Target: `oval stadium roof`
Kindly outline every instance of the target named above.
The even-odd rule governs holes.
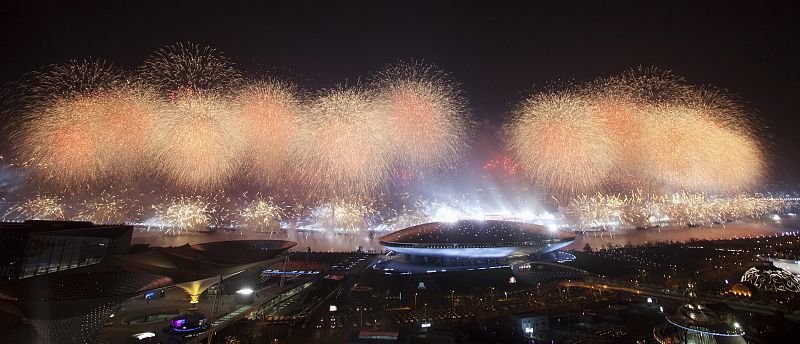
[[[381,244],[418,244],[425,243],[448,244],[479,244],[490,243],[495,244],[510,243],[539,242],[543,240],[558,238],[566,239],[574,238],[574,234],[561,231],[552,231],[543,226],[517,222],[489,220],[464,220],[455,222],[437,222],[422,224],[397,231],[380,238]]]

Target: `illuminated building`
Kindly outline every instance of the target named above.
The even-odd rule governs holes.
[[[756,266],[751,268],[744,273],[741,279],[742,282],[747,282],[754,286],[759,290],[771,292],[800,292],[800,277],[784,269],[774,266],[771,261],[762,261]]]
[[[0,222],[0,280],[13,280],[82,267],[98,263],[103,257],[114,254],[127,254],[129,250],[133,226],[121,225],[95,225],[90,222],[29,220],[21,223]]]
[[[753,291],[757,289],[749,282],[739,282],[741,283],[736,283],[731,286],[728,292],[733,295],[747,297],[753,297]]]
[[[675,313],[666,316],[667,322],[653,328],[653,336],[660,344],[690,343],[697,344],[729,343],[731,344],[746,343],[742,336],[745,334],[740,324],[731,316],[726,314],[721,315],[702,304],[694,291],[693,287],[690,283],[686,293],[686,303],[677,309]]]
[[[516,329],[525,336],[532,338],[536,332],[547,330],[550,328],[549,316],[538,313],[519,313],[510,315]]]
[[[381,245],[394,252],[408,256],[412,261],[429,260],[441,260],[444,264],[466,259],[498,259],[548,253],[561,249],[574,241],[575,235],[567,232],[549,229],[543,226],[518,222],[490,220],[464,220],[453,222],[435,222],[410,227],[387,235],[379,239]]]
[[[203,313],[195,312],[188,313],[184,313],[170,319],[169,330],[174,333],[184,334],[201,332],[207,329],[210,325],[207,318]]]
[[[113,262],[126,270],[143,271],[166,276],[172,279],[175,285],[183,289],[190,296],[190,303],[198,303],[200,295],[211,286],[229,276],[250,268],[263,264],[272,259],[282,252],[296,245],[295,242],[279,240],[236,240],[205,243],[175,247],[155,248],[141,253],[110,257]]]
[[[282,252],[297,244],[293,242],[280,240],[239,240],[161,248],[155,248],[138,254],[109,255],[92,265],[44,274],[0,284],[0,310],[22,319],[33,328],[33,337],[26,342],[49,343],[89,343],[94,341],[103,324],[110,315],[127,300],[151,290],[174,285],[184,289],[189,295],[192,302],[197,302],[203,291],[227,277],[248,269],[267,264]]]

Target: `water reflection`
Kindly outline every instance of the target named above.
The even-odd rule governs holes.
[[[194,232],[177,235],[167,235],[155,230],[137,229],[133,237],[133,243],[148,243],[154,246],[175,246],[215,241],[254,239],[277,239],[294,241],[298,243],[296,250],[304,250],[309,247],[315,251],[353,251],[359,249],[381,251],[384,249],[379,245],[379,238],[386,233],[376,233],[370,232],[339,234],[324,232],[291,230],[275,232],[257,232],[245,229],[240,231]],[[638,231],[632,230],[609,232],[595,232],[578,235],[574,243],[564,249],[581,249],[587,243],[596,248],[612,245],[637,244],[674,241],[683,242],[693,240],[714,240],[773,235],[800,230],[798,218],[783,218],[777,221],[767,220],[758,222],[717,225],[712,227],[692,228],[669,228],[642,230]]]
[[[718,225],[711,227],[687,228],[669,228],[642,230],[632,230],[620,232],[595,232],[577,236],[575,241],[569,248],[582,249],[587,242],[593,247],[598,248],[610,245],[617,245],[621,246],[626,244],[637,245],[647,243],[667,242],[671,241],[680,242],[687,242],[693,239],[698,240],[715,240],[767,236],[800,230],[797,219],[793,218],[779,221],[768,220],[759,222]]]
[[[302,231],[290,230],[274,232],[258,232],[246,230],[236,231],[192,232],[175,235],[164,234],[158,231],[140,229],[135,231],[132,240],[133,244],[146,243],[156,246],[179,246],[187,243],[191,244],[216,241],[235,240],[266,240],[270,239],[277,240],[288,240],[297,242],[296,250],[305,250],[309,247],[314,251],[354,251],[358,249],[382,251],[382,247],[378,244],[378,238],[385,233],[379,233],[373,234],[372,232],[339,234],[315,231]]]

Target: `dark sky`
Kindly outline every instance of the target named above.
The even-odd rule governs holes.
[[[102,57],[132,69],[158,47],[181,41],[190,41],[214,46],[245,68],[271,70],[313,89],[356,79],[398,60],[420,60],[437,65],[462,84],[475,116],[499,124],[510,107],[535,87],[555,81],[581,81],[612,75],[639,65],[666,68],[696,84],[708,84],[734,92],[758,111],[768,128],[774,159],[774,180],[797,183],[800,175],[800,135],[797,117],[800,109],[800,2],[717,2],[700,4],[664,1],[659,4],[612,1],[549,2],[531,1],[513,3],[445,1],[374,1],[359,3],[285,1],[276,5],[264,0],[250,4],[221,1],[208,5],[164,0],[150,3],[143,1],[54,1],[47,5],[30,1],[4,2],[0,7],[0,82],[15,79],[28,70],[74,58]]]

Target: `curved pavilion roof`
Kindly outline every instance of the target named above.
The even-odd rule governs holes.
[[[138,254],[106,256],[100,263],[85,267],[32,277],[0,284],[0,301],[15,303],[27,317],[38,317],[59,318],[82,312],[92,305],[106,304],[112,300],[129,297],[145,291],[176,284],[206,279],[215,276],[232,274],[256,266],[272,259],[282,252],[296,245],[295,242],[279,240],[240,240],[161,248],[155,248]]]
[[[208,278],[208,277],[232,274],[260,264],[275,257],[280,253],[292,247],[297,246],[295,242],[280,240],[238,240],[236,241],[224,241],[174,247],[156,248],[141,253],[126,255],[109,256],[107,260],[127,271],[149,272],[169,277],[176,283],[180,283]]]
[[[133,296],[142,292],[171,285],[172,279],[152,273],[120,271],[87,271],[79,271],[68,270],[61,273],[41,275],[24,279],[10,283],[0,285],[0,300],[15,304],[19,311],[29,318],[38,319],[68,317],[96,306]],[[8,311],[15,313],[11,308],[3,307]]]

